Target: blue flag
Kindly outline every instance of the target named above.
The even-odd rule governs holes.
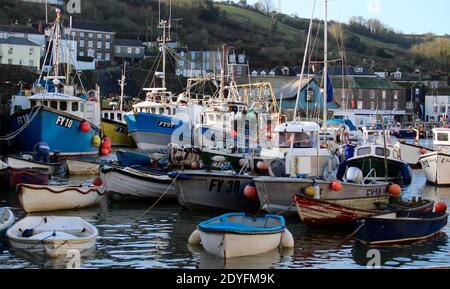
[[[327,87],[327,102],[329,103],[333,102],[334,98],[334,95],[332,83],[330,78],[328,74],[327,76],[327,82],[328,80]]]

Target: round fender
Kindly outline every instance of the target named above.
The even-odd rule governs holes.
[[[188,240],[188,243],[191,245],[199,245],[201,242],[201,237],[200,232],[199,230],[195,230],[190,236]]]
[[[288,229],[284,229],[286,230],[282,233],[281,240],[281,246],[284,248],[294,248],[294,240],[293,236],[289,230]]]

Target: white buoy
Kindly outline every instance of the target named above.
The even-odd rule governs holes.
[[[201,239],[200,232],[199,230],[195,230],[190,236],[188,242],[191,245],[199,245],[201,243]]]
[[[286,228],[284,232],[282,234],[281,240],[281,244],[283,248],[294,248],[294,241],[293,236],[287,228]]]

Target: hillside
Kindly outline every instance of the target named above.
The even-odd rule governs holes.
[[[303,56],[309,20],[285,15],[265,14],[249,6],[243,7],[204,0],[172,0],[172,18],[182,20],[174,23],[173,38],[186,45],[190,49],[211,49],[219,47],[225,42],[233,45],[236,49],[245,51],[250,58],[252,67],[268,68],[283,65],[298,66]],[[377,70],[394,70],[398,68],[412,70],[421,62],[410,50],[412,45],[424,42],[426,37],[400,34],[387,29],[375,31],[359,23],[337,25],[336,23],[330,23],[330,58],[335,59],[341,58],[340,50],[344,51],[347,64],[359,64]],[[75,21],[83,21],[96,22],[99,27],[106,27],[118,32],[120,38],[138,38],[142,40],[154,41],[157,35],[156,24],[158,17],[158,1],[144,0],[112,0],[94,1],[82,0],[82,14],[75,16]],[[0,24],[7,24],[17,21],[23,25],[30,20],[35,24],[45,16],[43,5],[23,3],[17,0],[3,0],[0,4]],[[315,59],[321,60],[323,45],[323,34],[316,30],[323,27],[319,21],[315,21],[313,35],[318,36],[313,49]],[[168,15],[168,7],[162,3],[162,15]],[[146,22],[150,26],[146,30]]]

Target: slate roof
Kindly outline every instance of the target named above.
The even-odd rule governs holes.
[[[38,46],[39,48],[39,45],[31,41],[24,38],[10,37],[6,39],[0,39],[0,44],[20,45],[31,46]]]
[[[114,42],[115,45],[118,46],[123,46],[140,47],[145,47],[145,46],[140,40],[132,39],[115,39]]]
[[[38,31],[38,30],[34,28],[29,26],[19,25],[0,25],[0,32],[18,33],[31,34],[37,34],[42,35],[44,34]]]
[[[384,78],[372,77],[344,77],[344,82],[345,88],[356,89],[371,89],[394,90],[400,90],[405,88],[389,80]],[[332,84],[334,89],[338,89],[342,88],[342,77],[333,76],[335,77],[331,77]]]

